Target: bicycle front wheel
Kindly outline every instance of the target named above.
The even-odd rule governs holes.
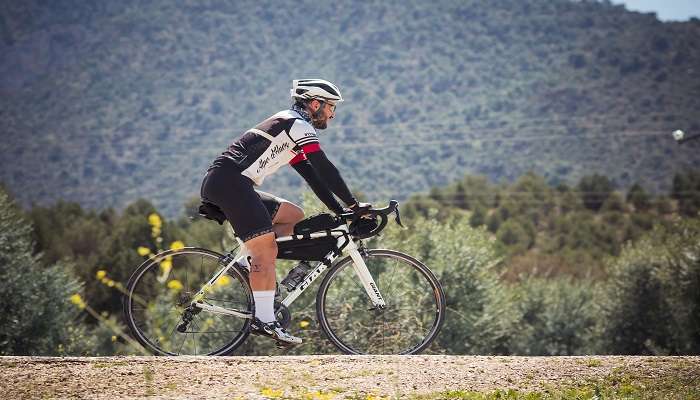
[[[437,335],[444,320],[445,308],[445,296],[439,281],[425,265],[408,255],[393,250],[373,249],[367,251],[363,258],[386,304],[384,310],[375,308],[356,274],[350,257],[344,258],[331,268],[321,283],[317,297],[317,314],[321,328],[334,345],[346,354],[416,354],[427,348]]]
[[[199,248],[184,248],[160,253],[146,261],[134,272],[127,285],[124,307],[127,323],[133,335],[146,349],[157,355],[224,355],[230,353],[246,339],[249,331],[250,319],[227,315],[223,315],[189,307],[194,296],[223,266],[219,263],[223,256],[215,252]],[[206,292],[202,301],[207,304],[252,314],[254,307],[251,290],[246,276],[233,266],[227,274],[220,277],[210,290]]]

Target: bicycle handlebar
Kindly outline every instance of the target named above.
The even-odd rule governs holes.
[[[340,214],[338,217],[343,220],[350,220],[351,231],[352,231],[354,227],[355,232],[351,232],[353,235],[361,239],[369,238],[376,235],[384,229],[387,224],[389,215],[393,213],[395,214],[395,221],[399,226],[404,227],[401,221],[398,207],[399,203],[397,200],[390,200],[389,205],[383,208],[373,208],[366,211],[361,215],[358,215],[353,212]],[[362,232],[359,225],[360,225],[363,219],[374,220],[379,219],[377,226],[366,232]]]

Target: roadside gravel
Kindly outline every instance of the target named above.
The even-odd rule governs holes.
[[[409,398],[421,395],[439,399],[446,390],[489,392],[498,389],[515,389],[521,391],[541,391],[554,387],[572,387],[608,379],[616,374],[624,374],[648,381],[700,377],[700,357],[632,357],[610,356],[570,357],[418,356],[337,356],[214,357],[98,357],[94,358],[0,357],[0,392],[3,398],[86,398],[97,399],[130,398],[207,398],[218,399],[309,398],[327,399]]]

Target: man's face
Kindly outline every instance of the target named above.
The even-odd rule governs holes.
[[[312,115],[312,124],[314,128],[319,129],[327,129],[328,120],[333,119],[335,115],[335,104],[328,102],[320,102],[317,100],[313,100],[311,104],[312,110],[311,117]]]

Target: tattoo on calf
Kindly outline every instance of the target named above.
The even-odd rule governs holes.
[[[251,272],[261,272],[262,270],[262,266],[259,264],[255,264],[254,262],[251,267]]]

